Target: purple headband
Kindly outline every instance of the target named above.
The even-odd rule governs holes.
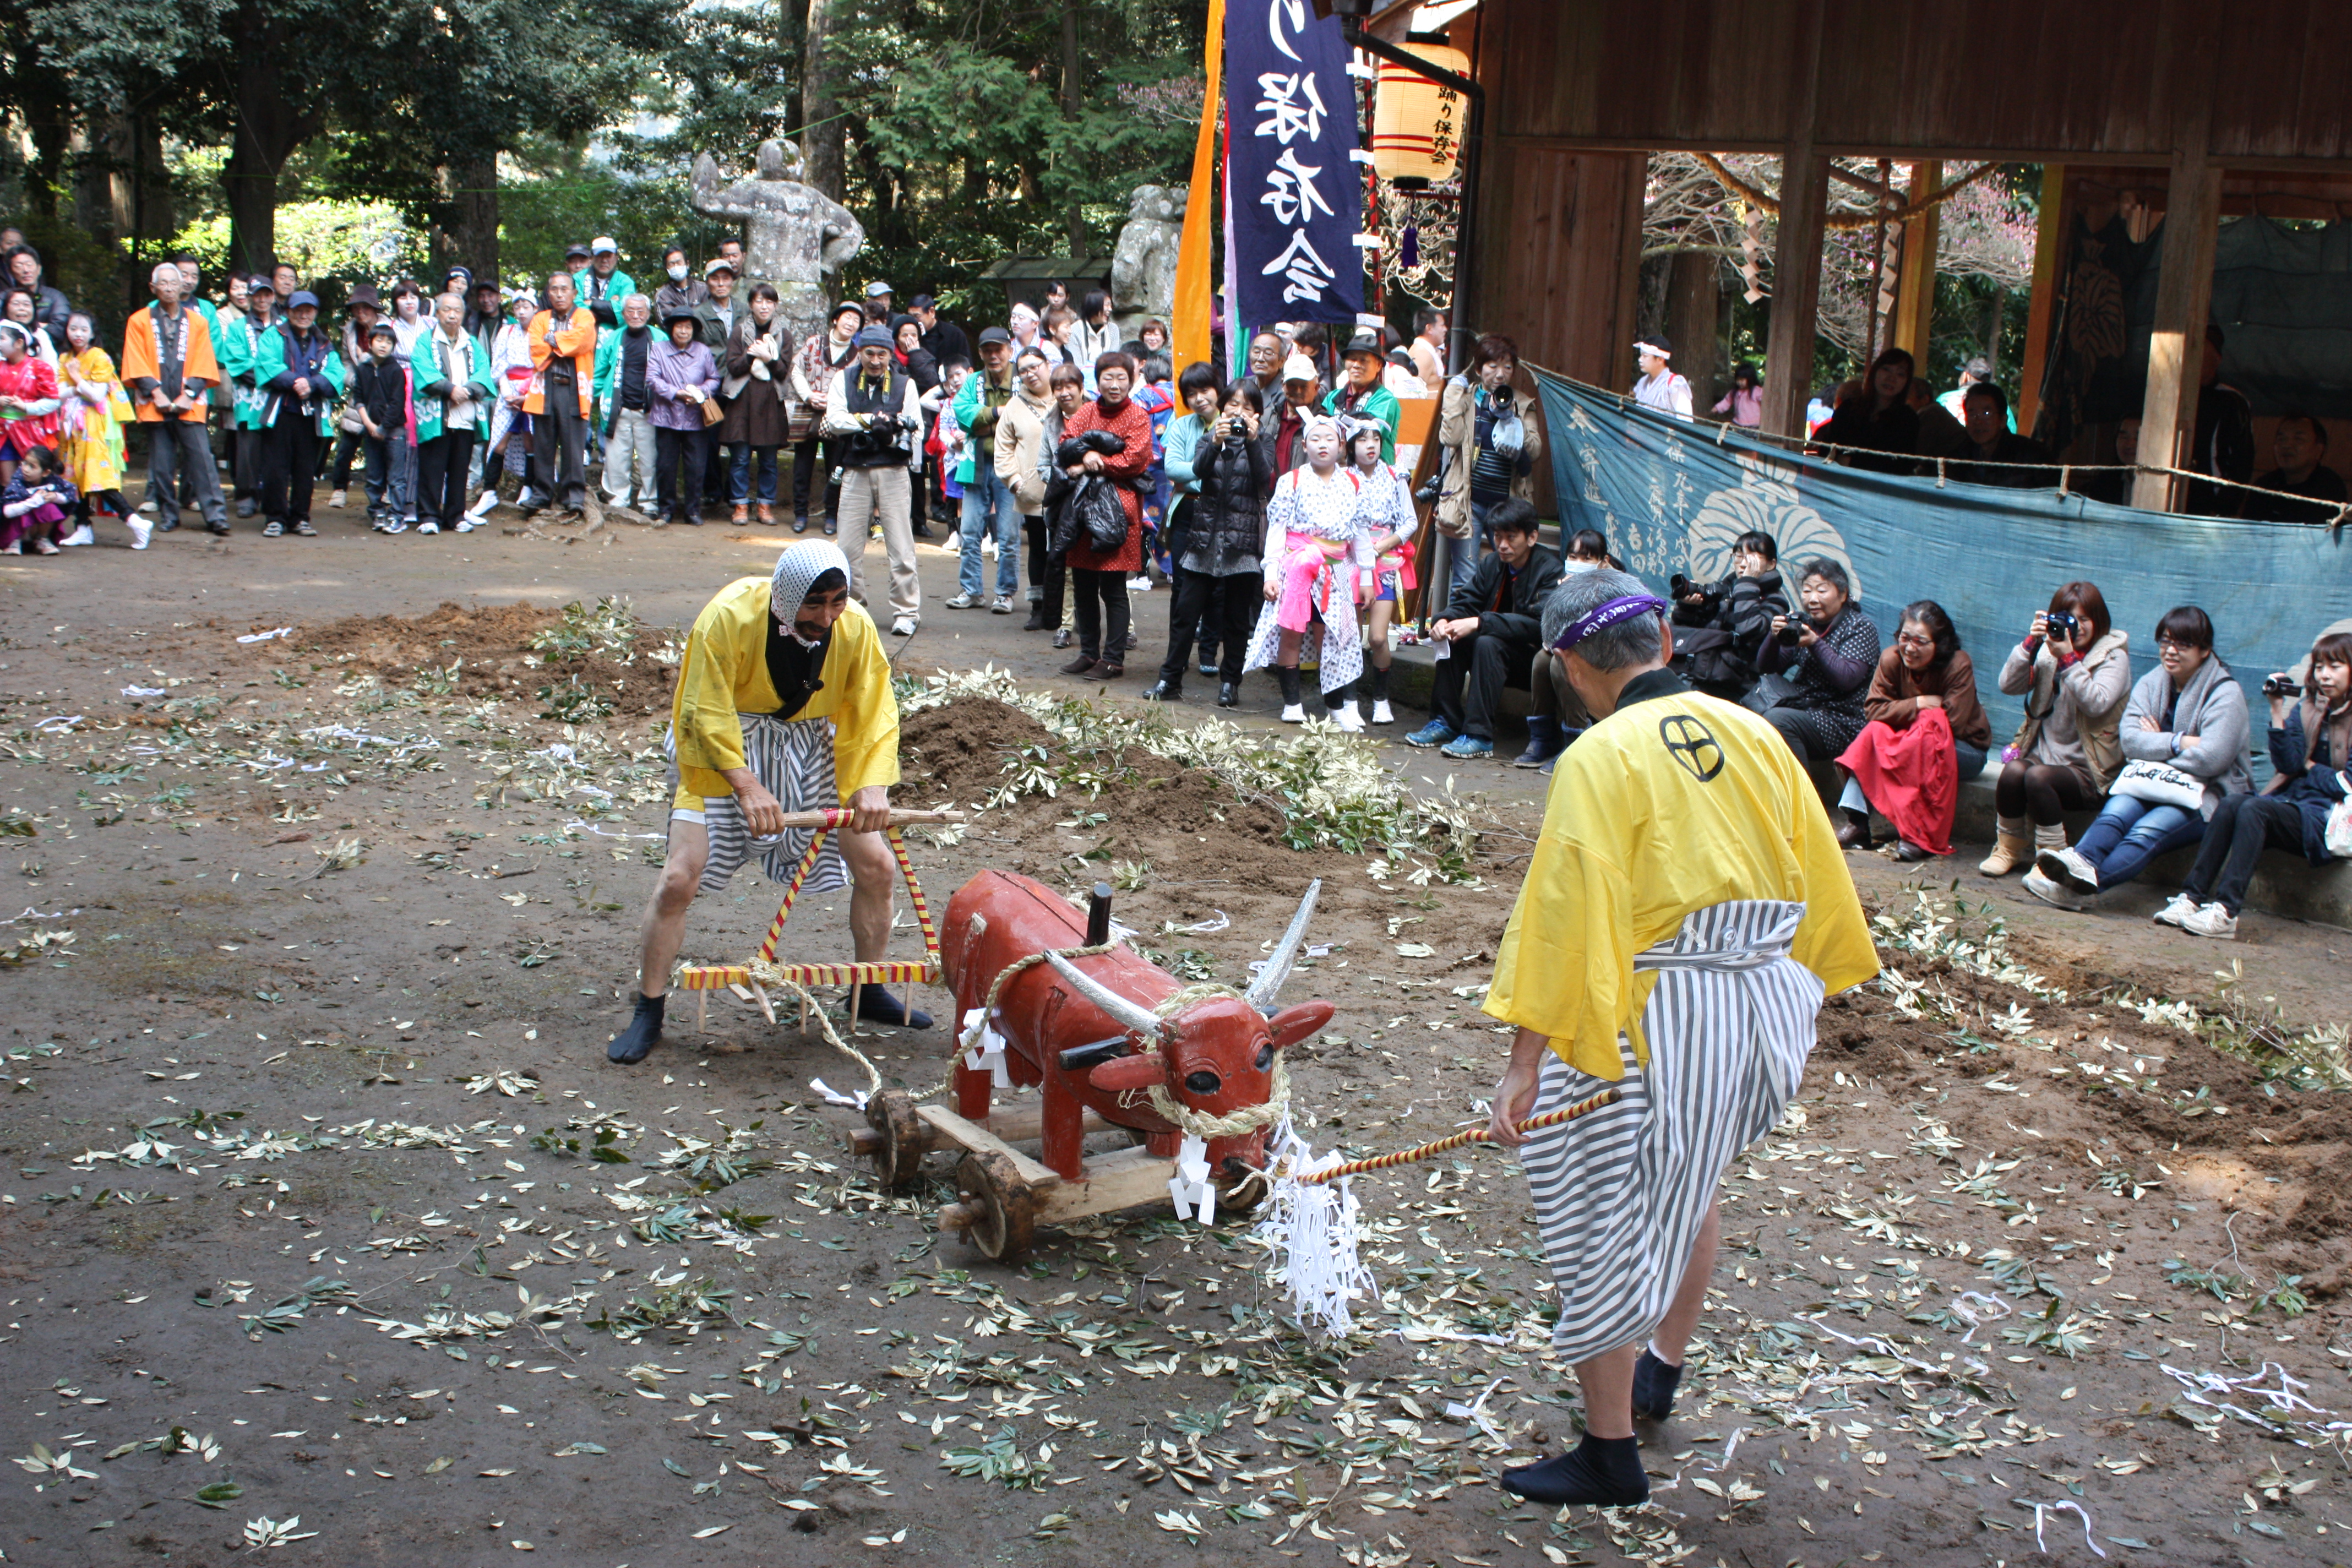
[[[1640,616],[1664,614],[1670,607],[1664,601],[1645,595],[1617,598],[1605,603],[1573,622],[1552,646],[1564,653],[1593,633]]]

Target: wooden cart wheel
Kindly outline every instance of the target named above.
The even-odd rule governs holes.
[[[901,1188],[916,1179],[928,1145],[914,1098],[903,1089],[886,1089],[870,1096],[865,1110],[866,1119],[879,1141],[869,1152],[878,1183],[887,1189]]]
[[[1034,1193],[1002,1153],[982,1149],[968,1152],[957,1167],[956,1179],[962,1205],[974,1217],[965,1231],[966,1239],[985,1256],[997,1261],[1012,1261],[1029,1252],[1034,1233]]]

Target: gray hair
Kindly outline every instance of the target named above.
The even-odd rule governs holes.
[[[624,300],[622,308],[625,310],[630,307],[640,304],[645,305],[649,312],[653,307],[653,301],[650,297],[641,292],[633,292]]]
[[[184,279],[181,269],[173,262],[164,261],[157,264],[151,271],[151,282],[160,279],[166,271],[172,274],[175,281],[181,281]]]
[[[1651,590],[1638,577],[1602,566],[1588,573],[1564,576],[1543,605],[1541,621],[1545,647],[1552,647],[1574,622],[1614,600],[1650,595]],[[1664,653],[1664,615],[1635,616],[1592,633],[1575,645],[1574,653],[1597,670],[1608,671],[1657,662]]]
[[[1842,599],[1852,600],[1853,591],[1850,576],[1843,564],[1832,558],[1823,556],[1806,560],[1801,570],[1798,579],[1800,585],[1807,579],[1819,577],[1837,591]]]

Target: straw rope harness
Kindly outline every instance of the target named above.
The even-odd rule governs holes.
[[[1294,1179],[1303,1184],[1318,1184],[1353,1174],[1423,1161],[1456,1148],[1494,1141],[1490,1129],[1480,1127],[1411,1149],[1344,1163],[1316,1172],[1296,1172]],[[1573,1104],[1529,1119],[1517,1124],[1522,1132],[1544,1129],[1578,1120],[1621,1101],[1622,1090],[1612,1088]]]

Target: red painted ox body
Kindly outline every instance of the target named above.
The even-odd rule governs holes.
[[[991,1022],[1007,1043],[1004,1060],[1013,1084],[1043,1088],[1042,1163],[1067,1180],[1080,1178],[1085,1113],[1143,1132],[1152,1154],[1173,1156],[1182,1133],[1152,1109],[1147,1089],[1156,1083],[1187,1109],[1219,1117],[1267,1101],[1276,1052],[1320,1029],[1335,1011],[1326,1001],[1305,1002],[1267,1017],[1247,1000],[1222,995],[1195,1002],[1148,1034],[1144,1016],[1181,988],[1181,981],[1124,947],[1071,962],[1082,974],[1113,993],[1120,1007],[1100,1005],[1049,963],[1034,964],[1005,983]],[[951,899],[942,936],[942,966],[956,993],[958,1019],[986,1002],[991,985],[1009,964],[1039,952],[1085,945],[1085,917],[1061,896],[1027,877],[991,870],[972,878]],[[1206,1148],[1211,1170],[1227,1175],[1239,1173],[1228,1161],[1260,1166],[1268,1129],[1262,1127],[1241,1136],[1211,1140]],[[960,1049],[955,1072],[958,1114],[984,1123],[991,1111],[992,1073],[968,1066]],[[1293,959],[1316,893],[1312,890],[1255,993],[1269,1002]],[[1081,1051],[1082,1060],[1066,1068],[1065,1051]]]

